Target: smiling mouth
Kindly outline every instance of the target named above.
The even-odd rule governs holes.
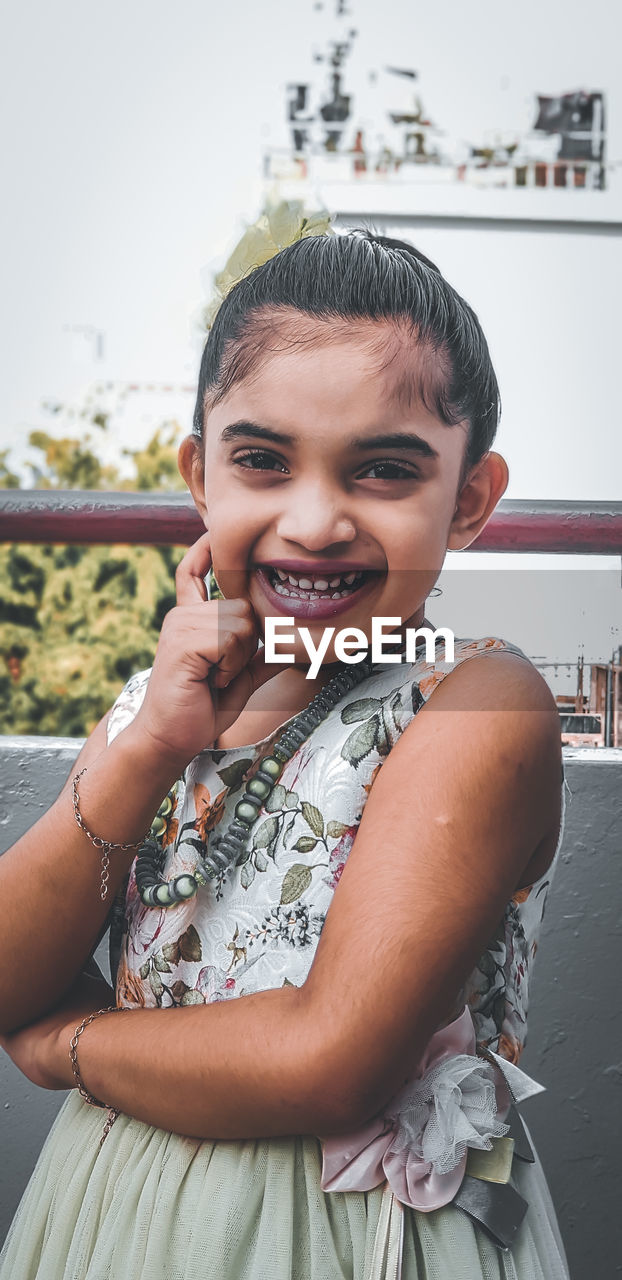
[[[383,570],[345,570],[331,573],[329,569],[295,571],[258,563],[255,571],[264,591],[277,613],[310,620],[331,619],[350,610],[352,605],[367,597],[383,574]]]
[[[377,571],[365,570],[358,570],[330,575],[329,573],[297,574],[264,565],[259,568],[266,577],[272,589],[284,599],[338,601],[354,595],[372,576],[376,576]]]

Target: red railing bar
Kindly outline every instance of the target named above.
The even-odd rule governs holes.
[[[61,490],[0,490],[0,541],[39,543],[171,545],[191,545],[204,529],[189,493],[152,493]],[[469,550],[492,552],[520,552],[622,555],[622,503],[612,502],[511,501],[504,499],[499,505],[485,529]]]
[[[502,501],[479,537],[468,550],[503,552],[529,552],[563,554],[622,554],[622,503],[596,503],[528,501]]]

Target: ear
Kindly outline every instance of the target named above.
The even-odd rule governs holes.
[[[205,499],[205,483],[203,453],[204,447],[203,441],[193,433],[184,437],[179,446],[177,462],[179,471],[192,495],[196,507],[207,529],[208,527],[208,517]]]
[[[457,496],[457,501],[448,536],[448,550],[464,550],[475,540],[486,524],[507,486],[509,478],[508,468],[504,458],[496,452],[488,452],[473,468],[466,478]]]

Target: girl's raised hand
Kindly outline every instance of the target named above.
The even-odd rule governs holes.
[[[160,750],[163,757],[185,765],[200,751],[213,743],[238,717],[254,691],[288,664],[265,664],[256,615],[249,601],[242,599],[208,601],[204,579],[211,566],[209,534],[205,533],[187,550],[176,571],[177,604],[165,617],[143,703],[134,720],[134,733],[143,732]]]

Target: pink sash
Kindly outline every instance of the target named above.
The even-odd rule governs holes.
[[[450,1203],[463,1181],[469,1147],[492,1150],[492,1138],[507,1134],[510,1125],[502,1123],[512,1103],[544,1091],[544,1087],[495,1052],[487,1057],[477,1056],[474,1024],[467,1004],[459,1016],[432,1036],[419,1064],[418,1071],[388,1104],[382,1113],[352,1133],[321,1139],[323,1151],[322,1186],[323,1191],[368,1191],[386,1181],[398,1202],[426,1213]]]

